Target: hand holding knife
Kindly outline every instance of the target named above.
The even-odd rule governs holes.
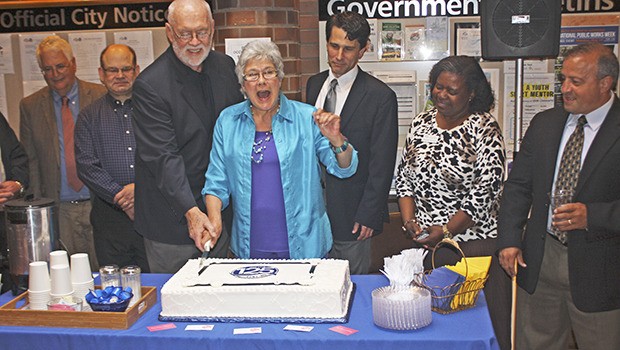
[[[200,258],[199,265],[199,270],[198,274],[200,275],[204,270],[206,267],[204,264],[209,255],[211,247],[211,240],[209,240],[205,243],[203,252]]]

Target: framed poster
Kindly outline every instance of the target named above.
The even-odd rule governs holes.
[[[461,23],[455,23],[454,36],[454,55],[465,55],[480,58],[481,56],[481,36],[480,23],[474,22],[465,22]]]

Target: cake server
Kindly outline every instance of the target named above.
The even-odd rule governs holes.
[[[200,275],[204,270],[203,266],[204,266],[205,261],[208,257],[210,252],[211,244],[210,245],[210,240],[209,240],[205,243],[203,252],[200,258],[199,264],[199,268],[198,275]]]

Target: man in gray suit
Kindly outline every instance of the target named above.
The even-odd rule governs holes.
[[[137,147],[136,156],[135,201],[135,229],[144,237],[147,256],[151,272],[176,272],[190,258],[197,256],[204,247],[195,247],[192,237],[201,237],[207,226],[208,219],[205,213],[205,205],[201,192],[204,183],[212,143],[213,129],[216,119],[224,108],[242,100],[232,58],[211,49],[214,30],[214,22],[209,4],[202,0],[174,0],[169,7],[166,28],[166,33],[171,46],[147,68],[140,75],[134,84],[133,95],[135,108],[133,121]],[[220,239],[211,254],[226,257],[229,239],[227,235]]]
[[[613,92],[618,82],[618,59],[609,48],[597,43],[576,46],[566,53],[561,71],[563,107],[543,111],[534,117],[527,131],[504,188],[498,224],[498,243],[500,263],[510,276],[516,275],[519,286],[517,297],[516,349],[566,349],[572,327],[579,349],[620,349],[620,222],[620,102]],[[559,189],[570,190],[573,196],[568,203],[552,208],[549,194]],[[574,166],[566,167],[573,161]],[[515,272],[515,262],[519,265]]]
[[[91,208],[89,190],[77,177],[73,140],[73,129],[80,110],[104,94],[107,90],[102,85],[85,82],[76,78],[76,62],[69,42],[55,35],[44,38],[37,48],[36,57],[47,86],[20,101],[20,139],[29,158],[30,182],[29,192],[38,197],[54,199],[59,205],[59,235],[69,254],[81,252],[88,253],[92,270],[98,269],[93,240],[92,229],[89,218]]]
[[[331,83],[336,80],[335,92],[336,96],[334,110],[329,111],[341,116],[341,131],[358,150],[359,164],[356,174],[348,179],[340,179],[328,174],[326,176],[326,193],[327,209],[331,224],[334,241],[329,257],[349,260],[352,274],[368,274],[371,255],[370,238],[382,231],[384,222],[389,220],[387,201],[394,170],[398,138],[397,102],[395,93],[384,83],[360,69],[357,63],[367,49],[370,30],[367,20],[356,12],[343,12],[332,16],[327,22],[326,26],[328,62],[330,70],[322,72],[310,78],[307,84],[307,102],[319,108],[327,107],[325,103]]]

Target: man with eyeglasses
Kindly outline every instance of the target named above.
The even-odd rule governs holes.
[[[135,52],[130,46],[114,44],[105,48],[100,55],[99,77],[109,92],[91,104],[80,112],[75,131],[75,150],[78,175],[92,193],[92,210],[90,218],[92,226],[98,262],[102,265],[116,264],[120,266],[137,265],[145,272],[149,271],[143,239],[133,228],[134,208],[134,188],[135,140],[132,123],[133,111],[132,90],[133,84],[140,71]]]
[[[91,209],[89,189],[78,179],[75,163],[74,146],[74,127],[79,111],[104,94],[106,90],[102,85],[82,81],[76,78],[76,63],[70,43],[54,34],[43,39],[36,49],[36,57],[47,86],[20,101],[20,139],[29,158],[30,176],[30,186],[28,192],[40,197],[54,199],[59,205],[59,236],[69,254],[81,252],[88,253],[92,270],[98,269],[98,265],[93,242],[92,227],[88,219]]]
[[[208,220],[201,190],[204,184],[212,143],[213,129],[216,119],[224,108],[243,100],[234,70],[233,59],[212,49],[214,23],[211,10],[207,2],[200,0],[174,0],[169,7],[166,28],[166,34],[171,46],[140,74],[134,85],[134,128],[136,136],[135,228],[144,238],[148,261],[152,272],[174,273],[186,263],[187,259],[198,256],[205,247],[197,247],[191,237],[201,237],[206,230]],[[229,237],[225,235],[211,251],[211,255],[225,257],[227,253]]]

